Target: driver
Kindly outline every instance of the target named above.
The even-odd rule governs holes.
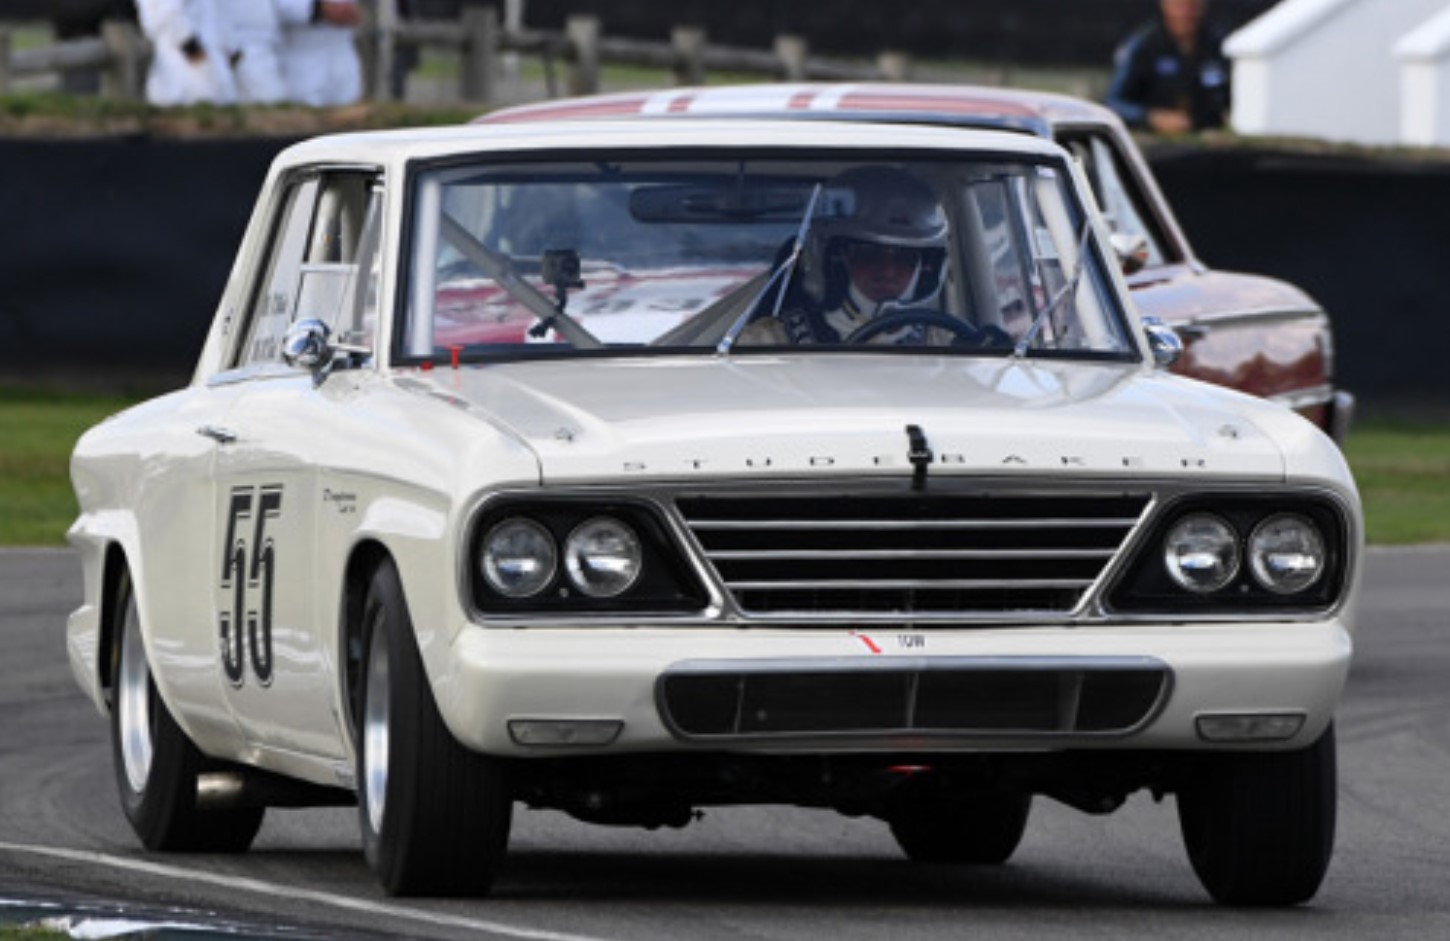
[[[931,189],[924,182],[901,170],[884,166],[864,166],[845,171],[825,186],[809,230],[807,242],[778,318],[766,317],[751,324],[741,338],[750,343],[841,343],[882,313],[930,304],[940,290],[948,235],[947,215]],[[877,335],[872,342],[915,344],[933,342],[926,334],[943,332],[915,323]]]

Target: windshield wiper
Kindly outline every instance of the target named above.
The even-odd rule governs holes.
[[[1014,347],[1013,354],[1014,358],[1024,358],[1031,345],[1048,321],[1066,301],[1075,296],[1076,290],[1084,270],[1088,243],[1091,232],[1091,220],[1085,217],[1077,247],[1077,256],[1072,273],[1067,281],[1036,316],[1028,329]]]
[[[777,281],[781,281],[772,312],[773,318],[778,316],[790,285],[791,278],[804,248],[819,197],[823,186],[818,182],[813,189],[803,217],[798,228],[790,253],[775,269],[755,297],[750,300],[745,309],[731,325],[715,348],[718,356],[728,355],[738,337],[750,321],[760,300],[770,291]]]
[[[600,340],[584,328],[558,305],[520,277],[514,270],[509,256],[491,250],[445,212],[440,216],[440,231],[445,239],[539,318],[540,322],[554,328],[573,346],[587,348],[598,348],[603,345]]]

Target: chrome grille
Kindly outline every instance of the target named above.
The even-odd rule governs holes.
[[[677,498],[677,506],[708,560],[742,612],[766,615],[819,614],[935,615],[1072,612],[1117,553],[1150,502],[1144,494],[1039,495],[975,493],[966,495],[694,496]]]

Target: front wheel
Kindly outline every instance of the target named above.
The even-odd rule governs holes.
[[[207,810],[198,806],[198,777],[208,767],[208,761],[182,731],[158,693],[147,661],[134,589],[129,573],[122,573],[113,609],[118,613],[111,710],[111,733],[114,769],[123,810],[142,844],[150,850],[192,852],[243,852],[250,846],[263,821],[265,809],[258,807]]]
[[[1336,826],[1337,788],[1337,762],[1334,730],[1332,726],[1313,745],[1299,751],[1225,754],[1208,758],[1178,794],[1179,817],[1185,845],[1194,870],[1208,893],[1221,904],[1248,906],[1290,906],[1308,901],[1318,891],[1332,855]]]
[[[1031,794],[993,793],[958,799],[928,799],[904,804],[894,811],[888,821],[893,835],[908,858],[915,862],[988,865],[1005,863],[1016,850],[1024,833],[1031,806]]]
[[[363,609],[363,676],[355,711],[359,818],[365,855],[384,888],[392,895],[484,895],[490,889],[506,848],[513,807],[498,762],[461,747],[443,722],[425,675],[397,571],[391,561],[383,561],[373,575]]]

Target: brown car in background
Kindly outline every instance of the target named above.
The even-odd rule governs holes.
[[[1277,401],[1300,413],[1342,444],[1353,415],[1354,396],[1333,386],[1334,345],[1329,317],[1309,295],[1291,284],[1264,276],[1212,270],[1199,261],[1126,127],[1109,109],[1078,98],[1033,91],[948,85],[876,84],[808,85],[794,84],[678,88],[565,99],[508,108],[479,117],[474,124],[574,118],[728,116],[914,123],[1014,129],[1056,141],[1081,160],[1122,258],[1126,279],[1141,314],[1172,326],[1186,347],[1173,371]]]

